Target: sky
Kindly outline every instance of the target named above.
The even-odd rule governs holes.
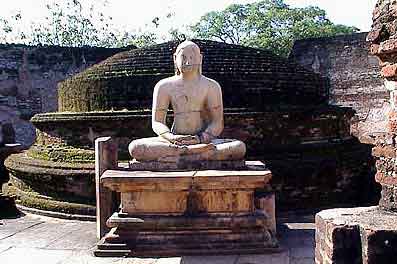
[[[112,16],[114,25],[123,29],[139,29],[151,24],[152,19],[157,16],[164,19],[161,25],[160,31],[167,32],[170,27],[175,28],[191,24],[198,21],[201,16],[210,11],[215,10],[221,10],[234,3],[238,3],[242,4],[246,3],[257,2],[248,0],[138,0],[134,1],[128,0],[107,0],[107,7],[103,10],[106,15]],[[370,27],[372,23],[371,18],[376,0],[285,0],[283,1],[293,7],[303,7],[312,5],[317,6],[325,10],[330,20],[337,24],[343,24],[356,27],[363,31],[369,31]],[[8,17],[20,10],[27,27],[30,21],[40,22],[44,18],[47,12],[45,4],[55,0],[1,0],[0,17]],[[165,13],[173,12],[174,16],[170,19],[165,19]],[[83,2],[98,2],[98,0],[80,0]]]

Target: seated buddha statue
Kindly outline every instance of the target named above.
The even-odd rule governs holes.
[[[218,138],[224,127],[222,93],[220,85],[216,81],[201,75],[202,56],[198,45],[190,41],[184,41],[177,48],[174,54],[175,76],[160,80],[154,87],[152,111],[152,128],[157,137],[145,138],[134,140],[129,144],[129,154],[137,161],[177,162],[181,158],[188,160],[222,161],[227,160],[243,160],[246,152],[246,146],[242,141],[231,139],[222,139]],[[173,124],[170,130],[166,123],[166,116],[171,104],[173,112]]]

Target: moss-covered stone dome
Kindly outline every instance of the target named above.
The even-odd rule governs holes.
[[[192,40],[200,46],[203,57],[203,74],[218,81],[222,85],[225,108],[253,108],[260,110],[269,105],[315,105],[326,101],[326,89],[324,81],[311,72],[295,64],[273,54],[269,51],[205,40]],[[117,110],[126,109],[130,110],[151,108],[153,86],[161,79],[174,75],[173,54],[179,42],[168,42],[150,47],[121,52],[59,84],[59,112],[79,112]]]

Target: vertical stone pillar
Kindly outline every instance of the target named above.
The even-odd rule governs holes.
[[[97,238],[99,239],[103,237],[109,230],[106,225],[106,222],[113,212],[115,208],[115,194],[113,193],[102,185],[100,179],[103,172],[109,169],[115,169],[117,166],[118,155],[117,154],[117,144],[114,143],[110,137],[102,137],[95,140],[95,170],[96,192],[96,202],[97,224]]]

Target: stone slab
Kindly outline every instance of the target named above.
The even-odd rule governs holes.
[[[113,229],[99,242],[97,248],[94,252],[96,256],[104,256],[109,257],[120,256],[137,257],[190,255],[235,254],[252,253],[256,254],[280,252],[275,235],[274,217],[260,211],[242,214],[204,214],[200,216],[183,215],[179,216],[161,215],[129,215],[124,213],[114,214],[106,223]]]
[[[20,232],[23,232],[29,229],[38,225],[42,224],[43,222],[42,220],[23,218],[18,218],[14,219],[5,219],[0,221],[0,242],[6,239],[11,237]]]
[[[227,256],[207,256],[203,258],[202,256],[184,256],[182,259],[182,263],[191,264],[225,264],[236,263],[239,257],[239,255],[231,255]]]
[[[118,192],[139,191],[178,191],[189,190],[195,171],[177,172],[162,172],[140,171],[111,170],[110,170],[106,170],[101,177],[101,181],[104,186]]]
[[[95,230],[95,222],[82,222],[77,224],[78,228],[77,229],[73,229],[69,232],[62,236],[58,239],[54,241],[45,248],[51,250],[55,249],[80,250],[88,250],[93,248],[96,244],[97,240],[95,236],[96,235]]]
[[[38,247],[39,248],[45,248],[55,243],[60,239],[66,235],[74,232],[79,229],[79,224],[75,222],[68,222],[63,224],[61,229],[58,221],[52,223],[47,223],[46,225],[40,224],[34,225],[22,231],[24,232],[18,232],[0,241],[0,243],[6,243],[10,245],[23,247],[28,248]]]
[[[0,244],[0,254],[12,248],[12,245],[2,244]]]
[[[259,162],[252,162],[243,170],[215,170],[164,172],[144,171],[133,171],[122,168],[115,170],[106,170],[101,177],[101,181],[103,185],[117,192],[148,191],[183,191],[190,190],[193,184],[201,190],[210,189],[231,189],[260,188],[265,186],[270,180],[272,176],[271,172],[264,167],[263,163]]]
[[[280,252],[271,254],[266,254],[246,255],[240,255],[235,263],[238,264],[248,264],[246,263],[253,264],[276,263],[279,264],[288,264],[290,263],[289,258],[289,254],[288,250],[281,250]]]
[[[244,169],[246,165],[244,160],[216,161],[205,161],[207,160],[184,162],[171,162],[149,161],[146,162],[133,160],[129,162],[129,168],[133,170],[146,171],[169,171],[192,170],[227,170]]]
[[[380,263],[387,264],[395,263],[395,258],[397,254],[397,214],[383,211],[376,207],[368,207],[366,208],[348,208],[324,210],[316,215],[316,246],[315,255],[316,263],[325,263],[329,264],[350,263],[376,264]]]
[[[36,248],[32,248],[14,247],[0,254],[0,263],[8,264],[9,263],[14,263],[35,264],[39,263],[44,264],[55,264],[69,257],[73,252],[69,250],[47,250]]]
[[[126,216],[121,218],[118,213],[115,213],[108,219],[107,224],[109,228],[118,227],[122,227],[125,229],[138,230],[172,230],[177,231],[186,229],[186,226],[189,226],[189,231],[198,230],[240,229],[255,227],[261,227],[273,230],[276,228],[273,224],[272,220],[269,216],[262,214],[258,213],[249,215],[245,214],[226,214],[191,216],[174,216],[146,215],[130,217]]]
[[[115,244],[105,243],[103,239],[98,243],[98,248],[94,252],[95,256],[100,257],[136,257],[143,258],[156,256],[157,257],[186,256],[206,256],[217,255],[221,256],[223,255],[246,254],[276,254],[281,251],[277,248],[269,248],[268,244],[264,243],[251,243],[245,242],[229,244],[229,247],[225,247],[225,244],[205,243],[198,247],[189,244],[185,244],[182,246],[177,244],[172,247],[169,246],[165,249],[156,245],[139,245],[139,247],[130,247],[127,243],[121,244]]]

